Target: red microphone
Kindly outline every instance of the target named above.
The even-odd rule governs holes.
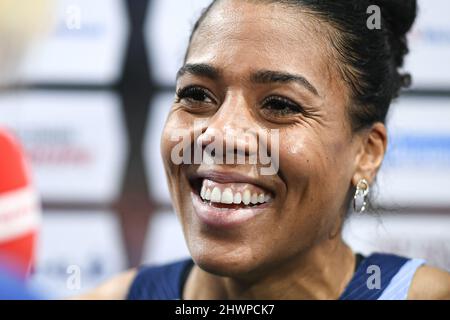
[[[24,154],[17,140],[10,134],[0,128],[0,263],[5,264],[19,277],[24,278],[28,275],[34,263],[37,237],[40,219],[40,208],[38,198],[36,191],[33,187],[29,170],[25,158]]]

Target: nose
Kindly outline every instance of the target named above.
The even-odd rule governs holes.
[[[258,136],[258,126],[256,122],[252,111],[250,105],[242,94],[236,93],[228,95],[216,113],[204,123],[204,127],[196,142],[198,147],[203,149],[214,142],[215,146],[219,145],[225,148],[225,154],[231,153],[249,156],[256,155],[258,148],[257,140]]]

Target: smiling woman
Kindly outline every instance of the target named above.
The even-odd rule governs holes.
[[[352,204],[357,212],[364,211],[370,186],[374,181],[386,151],[387,135],[384,123],[391,102],[410,81],[410,77],[399,72],[407,49],[406,34],[415,20],[416,4],[413,0],[339,1],[275,0],[271,1],[217,0],[208,7],[194,26],[183,66],[178,73],[176,97],[166,123],[161,142],[161,149],[174,207],[179,217],[192,259],[163,266],[142,268],[105,284],[129,299],[391,299],[450,298],[450,276],[445,272],[425,265],[424,261],[385,254],[375,254],[365,257],[355,253],[341,238],[342,226]],[[261,148],[279,152],[275,174],[263,175],[260,171],[261,163],[224,163],[222,158],[228,154],[250,157]],[[174,132],[189,132],[190,139],[183,150],[199,148],[210,161],[175,163],[172,158],[177,142],[173,138]],[[367,8],[374,3],[381,8],[381,29],[367,28]],[[208,149],[210,141],[223,142],[230,136],[235,143],[223,153]],[[102,287],[90,297],[110,297]],[[259,140],[256,146],[242,132],[248,132]],[[200,134],[195,134],[195,123],[200,124]],[[279,140],[271,139],[275,131]]]

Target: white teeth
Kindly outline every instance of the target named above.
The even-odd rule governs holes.
[[[265,196],[262,192],[262,194],[259,194],[258,199],[258,203],[264,203],[265,201],[264,202],[265,198]]]
[[[234,196],[233,203],[236,204],[240,204],[242,200],[242,197],[240,192],[236,193]]]
[[[250,191],[248,189],[246,190],[245,190],[243,194],[242,201],[245,205],[248,205],[250,203],[251,199]]]
[[[244,189],[243,193],[239,192],[233,193],[232,188],[228,187],[223,191],[217,186],[212,189],[208,188],[203,184],[200,191],[200,196],[203,200],[212,202],[216,203],[231,204],[239,204],[243,203],[245,205],[254,204],[254,205],[272,201],[269,194],[262,193],[258,195],[255,191],[252,195],[249,189]]]
[[[211,202],[220,202],[221,200],[221,192],[219,188],[218,187],[214,187],[213,191],[211,193]]]
[[[202,185],[200,195],[203,200],[205,198],[206,188],[207,187],[203,186]]]
[[[204,199],[209,201],[211,198],[211,192],[209,188],[207,188],[204,196]]]
[[[221,199],[221,203],[228,204],[234,203],[233,202],[233,194],[231,189],[230,188],[226,188],[222,193]]]

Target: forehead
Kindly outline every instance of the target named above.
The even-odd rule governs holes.
[[[270,3],[258,4],[252,1],[223,0],[219,2],[209,13],[193,37],[186,63],[208,63],[225,70],[226,75],[240,77],[254,69],[270,69],[303,74],[319,86],[329,86],[328,81],[333,75],[329,67],[331,60],[325,40],[326,32],[320,29],[320,23],[309,14],[298,9]]]

